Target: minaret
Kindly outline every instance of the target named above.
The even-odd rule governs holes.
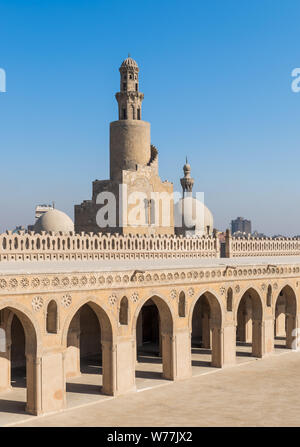
[[[184,173],[184,177],[180,179],[181,184],[183,192],[183,197],[192,195],[192,191],[194,183],[194,179],[191,176],[191,168],[190,163],[189,165],[186,157],[186,163],[183,168]]]
[[[119,109],[119,120],[131,119],[136,120],[141,120],[141,109],[142,101],[144,97],[143,93],[139,92],[139,81],[138,77],[139,69],[137,64],[128,54],[128,58],[123,61],[119,69],[120,73],[120,92],[116,93],[116,98],[118,103]]]
[[[110,123],[110,179],[118,182],[122,181],[123,170],[137,170],[139,166],[147,166],[151,159],[150,136],[150,123],[141,120],[141,107],[144,96],[139,90],[139,82],[138,77],[139,69],[137,63],[130,56],[122,62],[120,69],[120,92],[115,94],[118,104],[118,112],[119,120]]]

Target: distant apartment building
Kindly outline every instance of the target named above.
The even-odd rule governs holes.
[[[237,217],[237,218],[231,221],[231,230],[232,234],[237,233],[235,232],[242,233],[251,234],[251,221],[249,220],[247,220],[242,217]]]

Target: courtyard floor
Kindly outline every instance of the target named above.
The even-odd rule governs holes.
[[[246,345],[238,346],[237,365],[223,369],[209,367],[210,356],[209,351],[200,354],[198,349],[193,348],[193,377],[179,382],[173,382],[162,379],[160,374],[161,368],[160,359],[150,355],[140,356],[136,374],[137,392],[115,398],[99,394],[101,382],[101,367],[89,364],[81,376],[68,381],[67,386],[67,395],[68,409],[55,414],[37,417],[28,415],[23,411],[26,392],[21,380],[17,382],[18,386],[7,392],[0,395],[0,426],[156,426],[300,426],[300,352],[287,350],[282,346],[283,341],[278,339],[275,354],[261,360],[249,356],[251,347]]]

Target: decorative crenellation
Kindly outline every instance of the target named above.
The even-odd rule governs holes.
[[[300,238],[284,238],[280,237],[276,238],[257,238],[249,236],[247,237],[232,237],[228,230],[226,233],[226,240],[225,245],[226,257],[240,257],[273,256],[300,256]]]
[[[133,235],[80,233],[76,234],[71,232],[67,234],[57,233],[25,233],[21,231],[16,234],[9,231],[0,235],[0,261],[8,261],[55,260],[59,261],[64,260],[107,260],[114,259],[118,260],[137,259],[169,259],[192,258],[219,258],[219,240],[215,237],[207,235],[200,237],[186,237],[171,235]]]

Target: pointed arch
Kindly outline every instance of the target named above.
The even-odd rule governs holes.
[[[178,308],[178,313],[179,317],[185,317],[186,315],[186,301],[185,294],[182,290],[179,295]]]
[[[56,334],[58,330],[58,317],[57,304],[55,300],[51,300],[48,304],[47,308],[46,317],[46,331],[49,333]]]
[[[126,296],[123,296],[120,303],[119,318],[119,323],[122,325],[128,325],[128,304],[128,300]]]

